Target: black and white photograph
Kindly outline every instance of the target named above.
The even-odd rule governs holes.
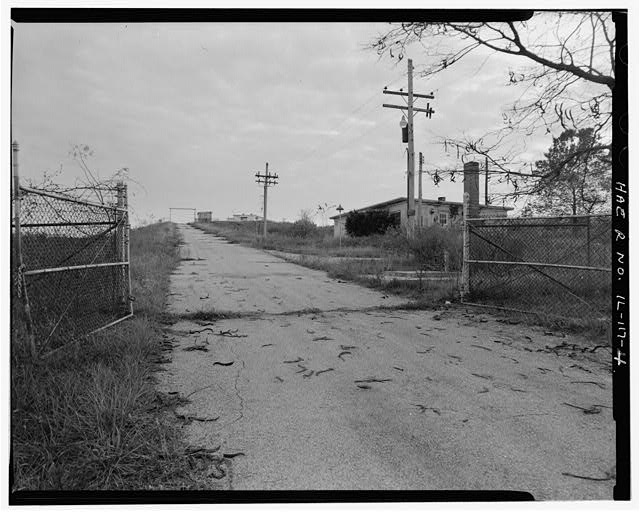
[[[7,407],[9,504],[349,502],[516,502],[636,504],[630,477],[637,452],[637,374],[630,358],[628,108],[631,96],[637,108],[637,68],[628,87],[628,53],[637,51],[637,13],[629,20],[630,3],[573,8],[547,2],[512,10],[423,4],[323,9],[157,5],[44,7],[16,2],[3,8],[3,184],[6,298],[3,321]]]

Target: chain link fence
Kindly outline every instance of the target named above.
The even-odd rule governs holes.
[[[466,223],[467,246],[464,293],[466,302],[506,309],[513,309],[545,316],[572,319],[609,321],[611,310],[611,215],[606,215],[583,216],[468,219]]]
[[[126,185],[120,184],[113,188],[102,191],[104,204],[21,186],[16,187],[19,193],[14,195],[12,235],[13,257],[13,303],[19,314],[14,315],[15,332],[30,339],[32,350],[41,353],[55,349],[69,342],[113,324],[132,315],[129,267],[129,227]]]

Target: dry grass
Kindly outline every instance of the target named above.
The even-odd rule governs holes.
[[[241,243],[255,247],[283,251],[282,258],[309,268],[326,271],[330,277],[356,282],[369,287],[404,297],[423,307],[434,307],[446,301],[455,301],[459,294],[457,281],[439,281],[419,280],[423,272],[416,270],[415,280],[383,279],[385,271],[415,269],[417,265],[410,255],[412,248],[407,245],[405,236],[401,233],[392,231],[384,235],[346,239],[347,245],[340,248],[336,239],[332,236],[323,240],[294,238],[281,234],[270,234],[266,244],[259,240],[253,238],[247,225],[252,223],[215,222],[211,223],[195,224],[199,229],[223,237],[236,243]]]
[[[312,236],[304,237],[291,236],[288,223],[269,223],[269,238],[265,241],[257,236],[254,222],[215,222],[211,223],[195,223],[195,227],[233,242],[263,249],[280,251],[291,254],[284,258],[309,268],[326,271],[330,277],[357,282],[366,286],[405,297],[424,307],[433,307],[446,301],[455,301],[458,296],[458,285],[454,282],[436,282],[417,279],[424,270],[435,268],[442,270],[441,254],[446,240],[452,248],[459,237],[457,232],[451,232],[439,228],[424,232],[419,244],[409,245],[405,235],[398,230],[391,230],[385,234],[362,237],[345,237],[341,242],[333,236],[332,228],[319,228]],[[386,271],[416,269],[416,280],[388,280],[382,278]],[[437,251],[427,251],[424,247],[430,247],[429,240],[438,240]],[[424,260],[419,262],[416,258]]]
[[[11,387],[13,464],[11,488],[14,496],[22,490],[109,490],[202,488],[191,468],[190,461],[172,423],[165,420],[167,405],[155,391],[153,360],[159,357],[163,345],[159,324],[170,273],[178,264],[178,236],[174,225],[163,223],[132,230],[131,254],[132,292],[136,299],[136,317],[67,347],[47,360],[34,362],[26,357],[19,340],[14,341],[12,349]]]
[[[256,235],[255,223],[226,222],[194,224],[204,231],[221,236],[235,243],[240,243],[259,248],[271,249],[290,253],[281,256],[290,261],[311,268],[326,271],[330,277],[356,282],[389,293],[402,296],[422,307],[435,307],[446,301],[459,302],[459,282],[422,279],[429,270],[442,270],[444,265],[442,257],[445,249],[449,252],[449,269],[454,272],[461,269],[461,232],[457,230],[444,230],[439,227],[426,228],[413,242],[408,243],[405,236],[397,232],[358,238],[343,238],[341,247],[330,231],[305,238],[288,236],[286,223],[269,223],[269,238],[265,243]],[[593,315],[580,312],[573,317],[559,315],[563,310],[557,302],[561,299],[557,292],[549,293],[534,286],[527,286],[516,294],[511,294],[507,303],[514,307],[539,312],[527,314],[497,310],[492,311],[499,316],[505,316],[515,321],[541,325],[554,329],[579,333],[593,338],[610,335],[610,321],[602,321],[602,315]],[[496,278],[501,285],[493,290],[491,297],[484,297],[479,301],[490,305],[499,302],[498,292],[508,295],[509,284],[499,272]],[[596,298],[605,300],[611,294],[604,289],[586,289],[587,281],[575,288],[583,290],[583,295],[591,301]],[[385,271],[414,269],[416,279],[383,279]]]
[[[359,238],[345,237],[341,241],[334,237],[332,227],[317,227],[315,231],[304,237],[295,235],[293,229],[293,223],[284,223],[269,222],[268,226],[269,234],[266,241],[261,238],[261,223],[257,232],[255,222],[241,222],[218,221],[210,223],[195,223],[194,226],[206,232],[221,236],[232,242],[239,243],[262,249],[274,250],[299,254],[327,257],[342,257],[375,258],[388,256],[396,251],[399,236],[395,234],[381,235],[374,235]]]

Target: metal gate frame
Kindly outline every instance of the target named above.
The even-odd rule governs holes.
[[[594,305],[573,292],[571,288],[542,270],[546,268],[584,270],[599,272],[612,272],[612,268],[586,265],[576,265],[529,261],[524,261],[506,249],[479,234],[473,227],[473,222],[486,221],[492,221],[503,222],[509,218],[509,226],[518,226],[513,222],[517,218],[491,217],[467,218],[468,201],[465,193],[464,214],[463,249],[463,264],[461,288],[461,303],[470,306],[501,310],[527,314],[540,314],[537,312],[503,306],[483,304],[467,300],[471,294],[470,285],[470,270],[472,265],[497,265],[527,267],[558,285],[573,297],[591,310],[598,311]],[[470,259],[470,237],[472,233],[486,242],[512,257],[514,261],[504,260],[486,260]],[[590,250],[590,222],[578,225],[587,229],[587,245],[589,249],[587,253],[587,262],[591,263]],[[611,217],[611,215],[588,215],[562,216],[562,218],[580,219],[598,217]],[[558,216],[545,217],[539,216],[537,217],[526,217],[527,221],[538,219],[552,219]],[[536,226],[531,224],[527,226]]]
[[[44,341],[36,340],[31,304],[28,295],[26,277],[62,272],[76,272],[84,270],[86,274],[89,269],[109,267],[120,267],[119,283],[127,283],[120,300],[126,315],[83,334],[76,339],[68,340],[72,342],[113,326],[133,316],[133,299],[131,295],[130,250],[130,226],[128,210],[127,185],[120,180],[115,187],[117,201],[115,206],[71,197],[57,193],[24,186],[20,184],[18,162],[19,145],[14,141],[12,145],[14,202],[15,258],[14,263],[17,295],[21,302],[25,316],[30,354],[34,357],[42,355],[49,341],[70,307],[71,301],[64,311],[53,329]],[[116,245],[115,252],[117,261],[105,263],[94,263],[104,246],[95,255],[91,263],[85,264],[27,269],[24,262],[23,243],[23,228],[29,228],[67,226],[96,226],[102,225],[108,228],[97,236],[104,236],[114,230]],[[25,193],[104,210],[109,217],[113,216],[114,221],[87,222],[61,222],[21,223],[22,197]],[[69,344],[65,344],[47,353],[49,355]]]

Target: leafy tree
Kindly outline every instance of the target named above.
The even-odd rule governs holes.
[[[345,228],[348,234],[355,237],[366,236],[374,234],[383,234],[391,227],[397,226],[397,219],[386,210],[372,210],[363,212],[353,211],[348,214],[345,223]]]
[[[609,210],[611,170],[610,161],[607,150],[589,151],[589,149],[598,146],[597,137],[592,127],[578,130],[570,129],[565,131],[558,137],[553,139],[553,144],[545,155],[545,159],[536,162],[536,172],[543,176],[537,183],[528,203],[523,211],[525,215],[539,214],[572,215],[596,213]]]
[[[382,55],[388,54],[392,59],[401,60],[410,44],[420,44],[424,49],[424,67],[416,69],[424,78],[442,73],[472,55],[482,58],[497,54],[513,56],[514,66],[521,62],[523,67],[505,69],[506,85],[523,89],[520,99],[503,111],[504,126],[476,138],[441,138],[446,149],[454,148],[458,155],[471,154],[486,156],[492,168],[499,176],[498,181],[510,183],[515,191],[510,195],[515,198],[535,192],[541,174],[531,172],[530,163],[517,160],[526,147],[527,137],[537,133],[557,133],[562,130],[592,127],[597,144],[590,147],[579,146],[578,151],[599,153],[601,149],[610,148],[610,134],[612,111],[612,93],[615,86],[614,68],[615,56],[615,29],[611,12],[597,11],[549,11],[533,13],[526,21],[486,22],[414,22],[392,23],[390,29],[370,43],[370,47]],[[431,173],[436,184],[450,171],[452,181],[458,170]]]

